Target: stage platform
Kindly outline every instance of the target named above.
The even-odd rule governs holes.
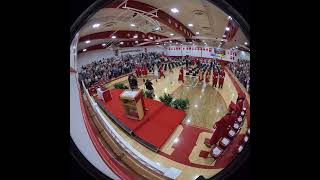
[[[119,126],[128,133],[139,142],[148,148],[156,152],[157,152],[170,136],[176,128],[183,120],[186,114],[183,110],[179,110],[171,107],[166,106],[164,103],[154,100],[148,98],[144,98],[145,106],[146,110],[145,115],[141,121],[127,118],[120,100],[119,95],[124,91],[119,89],[111,89],[112,100],[108,102],[104,102],[100,100],[95,97],[95,99],[101,109]]]

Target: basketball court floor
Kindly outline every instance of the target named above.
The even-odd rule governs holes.
[[[235,156],[238,145],[245,135],[249,125],[250,112],[249,112],[240,132],[228,147],[222,158],[215,160],[212,158],[204,158],[199,156],[201,151],[211,151],[204,143],[205,139],[212,137],[212,128],[215,122],[219,121],[227,112],[227,107],[231,101],[236,102],[238,92],[242,91],[246,93],[248,105],[250,104],[250,97],[244,88],[231,72],[227,69],[224,83],[224,87],[220,89],[212,87],[212,78],[208,84],[198,81],[198,76],[194,77],[185,76],[185,83],[178,82],[179,68],[175,68],[172,74],[165,70],[165,77],[157,80],[153,74],[149,74],[145,77],[138,78],[138,84],[140,89],[145,89],[142,79],[148,79],[152,80],[155,96],[155,100],[159,101],[159,97],[166,93],[173,95],[174,98],[189,98],[190,104],[186,111],[186,115],[183,121],[174,131],[157,153],[150,150],[135,140],[120,128],[105,114],[105,117],[117,132],[133,147],[142,154],[159,165],[176,168],[182,171],[177,179],[194,179],[201,175],[207,178],[214,176],[231,162]],[[118,82],[122,82],[128,85],[127,76],[125,76],[112,82],[104,86],[112,89],[114,84]],[[106,136],[105,132],[101,132],[102,137]]]

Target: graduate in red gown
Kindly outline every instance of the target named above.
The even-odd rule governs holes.
[[[217,70],[216,69],[213,73],[213,86],[216,87],[218,80],[218,78],[219,74]]]
[[[205,78],[207,85],[209,83],[210,79],[210,71],[207,70],[206,73],[206,78]]]
[[[225,73],[223,68],[221,68],[221,70],[219,74],[219,88],[223,88],[224,79],[225,77]]]
[[[142,72],[144,76],[147,76],[148,70],[146,66],[143,67],[143,72]]]
[[[136,73],[137,77],[141,77],[142,73],[142,68],[139,66],[137,66],[136,69]]]
[[[181,67],[180,70],[179,74],[178,81],[182,81],[184,84],[184,74],[183,67]]]
[[[217,122],[216,122],[214,126],[215,130],[209,142],[205,142],[205,143],[207,146],[211,146],[218,143],[221,138],[226,137],[233,124],[236,120],[235,109],[236,111],[236,104],[232,102],[231,102],[229,106],[229,112],[224,116]]]
[[[203,81],[203,71],[201,69],[199,72],[199,80],[200,82]]]
[[[160,78],[163,76],[165,78],[163,67],[163,65],[161,65],[159,72],[160,70]]]
[[[242,111],[243,107],[244,101],[246,97],[245,93],[241,92],[238,94],[238,97],[236,103],[236,108],[237,116],[239,117]]]

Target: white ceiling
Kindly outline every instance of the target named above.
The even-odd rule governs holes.
[[[197,32],[201,33],[198,36],[208,37],[208,40],[205,40],[208,45],[213,46],[218,46],[218,41],[209,40],[209,39],[222,38],[226,26],[228,21],[228,15],[211,3],[206,0],[136,0],[158,8],[170,15],[182,23],[187,27],[195,34]],[[132,20],[133,12],[124,9],[104,8],[97,12],[79,32],[80,36],[106,31],[127,30],[135,30],[145,32],[145,33],[150,32],[150,29],[155,28],[150,25],[145,25],[145,20],[141,17],[137,17]],[[237,46],[243,45],[247,40],[240,28],[239,28],[236,34],[232,40],[226,43],[221,47],[228,49]],[[156,32],[154,33],[170,37],[180,37],[182,36],[174,32],[174,30],[161,23],[162,32]],[[78,43],[78,49],[80,49],[101,43],[107,40],[92,40],[90,44],[86,44],[83,42]],[[170,8],[177,8],[180,12],[176,14],[171,12]],[[99,23],[101,24],[99,28],[91,28],[94,23]],[[131,22],[137,25],[134,27],[130,26]],[[189,22],[193,24],[193,27],[188,27]],[[174,36],[170,36],[170,33],[174,33]]]

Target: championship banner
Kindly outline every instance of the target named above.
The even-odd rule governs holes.
[[[214,48],[215,54],[225,56],[226,53],[224,49],[220,48]]]

